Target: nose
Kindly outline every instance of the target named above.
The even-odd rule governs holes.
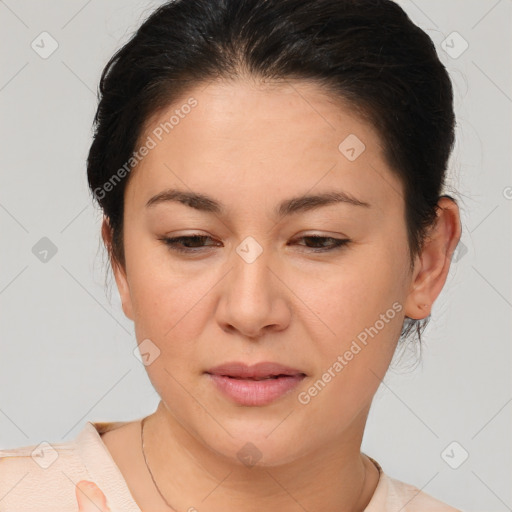
[[[231,269],[222,281],[222,285],[219,289],[220,297],[216,314],[218,323],[225,332],[235,333],[252,340],[258,340],[268,332],[279,332],[288,326],[291,317],[289,296],[291,292],[284,282],[277,262],[273,261],[270,249],[263,250],[261,246],[257,247],[253,240],[249,238],[248,242],[240,244],[233,256]]]

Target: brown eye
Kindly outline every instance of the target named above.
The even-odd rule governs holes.
[[[352,240],[346,239],[338,239],[336,238],[312,235],[311,236],[307,236],[294,240],[312,240],[315,247],[305,246],[315,252],[325,252],[334,250],[342,247],[348,244]],[[329,246],[325,246],[324,242],[330,242]],[[320,247],[317,245],[320,244]]]
[[[204,247],[208,247],[203,244],[204,240],[210,239],[211,241],[211,237],[204,235],[190,235],[188,236],[183,236],[171,238],[166,237],[161,239],[163,242],[173,250],[180,252],[187,253],[196,253],[201,251]]]

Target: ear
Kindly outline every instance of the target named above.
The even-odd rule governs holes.
[[[438,200],[438,212],[435,224],[429,231],[420,255],[416,257],[410,290],[405,303],[405,315],[412,319],[424,319],[430,314],[432,305],[440,293],[445,283],[449,271],[452,255],[461,237],[461,229],[459,209],[455,201],[445,195]]]
[[[101,232],[103,241],[107,249],[110,263],[111,264],[115,279],[120,296],[123,310],[126,316],[133,321],[133,311],[130,290],[126,272],[114,256],[112,250],[112,229],[110,226],[108,218],[104,216],[103,219]]]

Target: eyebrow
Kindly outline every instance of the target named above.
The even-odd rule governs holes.
[[[327,191],[327,192],[311,195],[301,195],[284,200],[274,209],[274,215],[279,218],[333,204],[347,204],[371,208],[370,204],[356,198],[347,192],[341,191]],[[226,211],[225,207],[218,201],[204,194],[174,189],[167,189],[152,197],[147,201],[146,208],[150,208],[162,203],[175,202],[180,203],[200,211],[220,215],[224,215]]]

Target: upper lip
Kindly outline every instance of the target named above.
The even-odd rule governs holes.
[[[214,367],[208,370],[206,373],[239,378],[254,378],[283,375],[305,375],[305,373],[298,369],[286,366],[273,362],[262,362],[252,365],[248,365],[242,362],[229,362]]]

